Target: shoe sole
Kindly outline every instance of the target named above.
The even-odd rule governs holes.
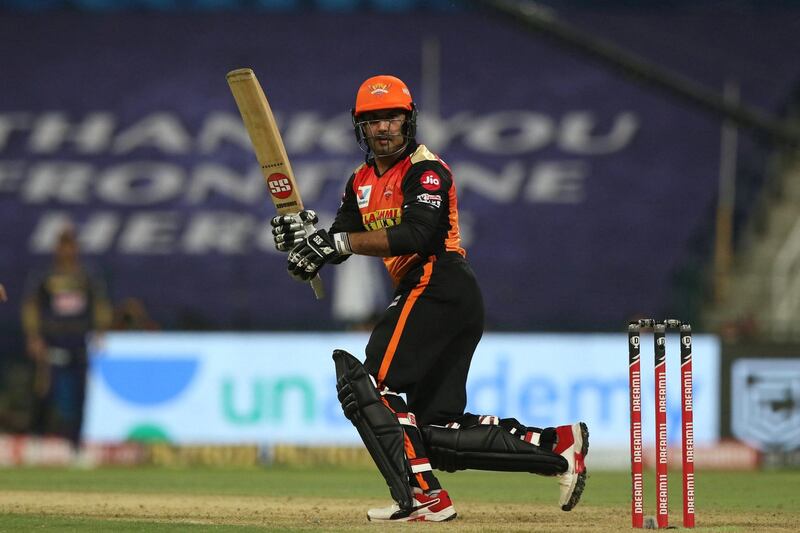
[[[427,508],[418,509],[423,513],[415,515],[416,510],[407,515],[394,518],[389,517],[383,518],[376,518],[372,517],[367,512],[367,520],[371,522],[447,522],[455,518],[458,515],[452,504],[435,513],[431,512],[425,512]],[[398,514],[399,511],[393,514]]]
[[[457,517],[457,513],[455,511],[450,515],[443,518],[439,518],[440,513],[425,514],[417,516],[409,516],[401,518],[392,519],[388,518],[387,519],[371,518],[368,514],[367,517],[368,521],[373,522],[408,522],[417,521],[440,522],[444,522],[452,520]]]
[[[579,502],[586,485],[587,470],[584,464],[584,468],[583,472],[579,473],[573,490],[568,502],[561,507],[563,511],[571,511]],[[588,454],[589,444],[589,433],[588,428],[585,423],[580,422],[580,427],[582,443],[581,448],[581,455],[585,459]]]
[[[440,522],[444,522],[452,520],[457,517],[457,513],[453,512],[453,514],[448,516],[444,518],[439,518],[433,519],[431,518],[437,515],[423,515],[418,517],[412,518],[408,521],[419,521]]]

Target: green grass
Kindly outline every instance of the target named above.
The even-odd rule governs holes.
[[[194,497],[233,497],[296,500],[305,498],[332,502],[373,501],[388,500],[388,490],[376,470],[360,468],[280,468],[257,469],[217,469],[105,468],[92,470],[38,468],[7,469],[0,472],[0,492],[39,491],[51,493],[48,497],[58,501],[58,493],[84,493],[162,495]],[[800,471],[748,472],[701,472],[697,474],[696,501],[699,523],[705,513],[737,513],[741,516],[751,514],[765,520],[770,516],[795,525],[800,519]],[[252,524],[194,523],[188,518],[157,520],[152,517],[137,518],[129,515],[71,516],[59,510],[22,511],[4,505],[0,494],[0,532],[45,530],[54,531],[254,531],[263,529]],[[471,471],[452,474],[441,473],[439,477],[457,504],[516,504],[552,506],[555,492],[554,480],[527,474],[492,473]],[[590,475],[581,506],[627,516],[629,512],[630,478],[627,472],[595,472]],[[673,523],[678,523],[680,514],[680,472],[670,472],[670,497]],[[645,482],[647,509],[653,514],[653,476]],[[298,524],[293,530],[314,530],[307,525]],[[713,531],[743,531],[717,527]],[[204,521],[213,523],[214,517],[210,514]]]
[[[36,490],[59,491],[189,494],[259,496],[280,496],[365,499],[380,498],[389,494],[377,470],[357,468],[292,468],[280,467],[260,469],[227,469],[105,468],[93,470],[41,468],[25,468],[4,470],[0,479],[0,490]],[[699,472],[697,476],[696,498],[699,506],[721,510],[745,507],[800,510],[800,471],[772,471],[768,472]],[[469,471],[437,474],[445,487],[460,499],[520,503],[531,501],[549,502],[551,479],[526,474]],[[630,475],[626,472],[594,472],[590,476],[584,502],[600,506],[614,506],[628,501],[630,490]],[[670,498],[674,503],[680,500],[680,472],[670,472]],[[645,480],[646,497],[654,492],[651,475]]]
[[[203,525],[179,523],[169,523],[111,520],[42,516],[18,515],[12,514],[8,515],[0,515],[0,532],[13,531],[56,531],[66,533],[85,533],[89,531],[122,533],[163,532],[181,532],[189,530],[193,533],[220,531],[232,531],[238,533],[263,532],[264,528],[260,526],[216,525]]]

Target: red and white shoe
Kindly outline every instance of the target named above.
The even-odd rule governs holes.
[[[570,425],[556,427],[557,441],[553,451],[565,457],[569,465],[567,471],[559,476],[560,495],[559,504],[563,511],[570,511],[578,504],[585,487],[587,471],[584,463],[584,459],[588,453],[589,443],[589,431],[585,423],[581,422]]]
[[[414,505],[411,510],[403,510],[396,504],[383,508],[370,509],[366,514],[369,521],[394,521],[398,522],[411,521],[423,521],[440,522],[454,519],[457,515],[447,491],[442,490],[435,494],[427,495],[415,487],[413,496],[414,500]]]

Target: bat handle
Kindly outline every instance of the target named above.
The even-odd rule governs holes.
[[[319,273],[312,278],[309,283],[310,283],[314,292],[316,299],[319,300],[323,299],[325,295],[325,291]],[[304,223],[304,229],[306,230],[306,234],[310,235],[316,231],[315,226],[311,223]]]
[[[316,299],[319,300],[324,299],[325,293],[323,283],[318,273],[315,277],[310,280],[310,284],[314,292]]]

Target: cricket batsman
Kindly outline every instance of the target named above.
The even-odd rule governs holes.
[[[472,356],[485,328],[482,294],[460,241],[457,185],[448,165],[416,139],[417,109],[407,85],[395,76],[382,75],[369,78],[358,89],[352,115],[355,137],[366,158],[350,177],[332,227],[306,235],[302,222],[318,220],[313,211],[275,217],[272,221],[275,244],[280,251],[288,251],[288,271],[298,280],[309,281],[325,264],[339,264],[353,254],[381,257],[394,283],[394,297],[370,335],[364,362],[341,350],[334,350],[338,395],[345,415],[354,424],[389,487],[394,504],[367,511],[370,521],[446,521],[457,517],[453,503],[432,469],[451,471],[470,469],[529,472],[554,477],[560,487],[559,507],[568,512],[578,504],[586,481],[585,457],[588,452],[588,428],[583,422],[556,427],[538,428],[523,425],[515,419],[466,413],[466,383]]]

